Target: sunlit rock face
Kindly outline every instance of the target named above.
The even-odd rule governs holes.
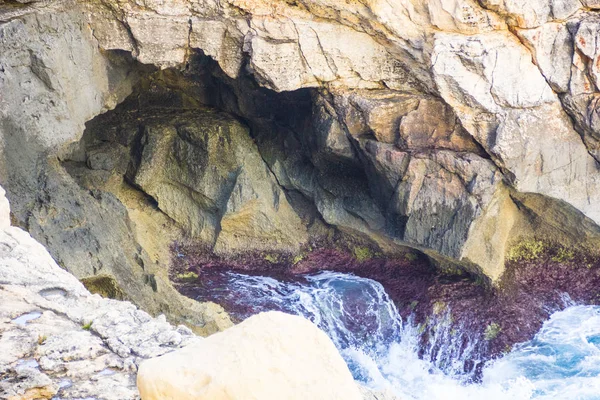
[[[141,365],[136,379],[142,400],[194,400],[290,399],[297,400],[315,397],[327,400],[363,400],[362,396],[347,366],[333,343],[324,332],[303,317],[272,311],[256,315],[233,327],[203,340],[195,344],[154,359],[148,360]]]
[[[342,2],[330,0],[276,1],[137,1],[115,1],[41,1],[1,6],[0,83],[3,95],[0,111],[3,153],[0,173],[14,207],[14,219],[48,247],[58,262],[83,279],[105,273],[115,278],[134,302],[200,328],[203,324],[188,307],[172,306],[180,301],[167,278],[169,244],[184,237],[201,240],[214,252],[294,251],[340,232],[366,237],[386,252],[403,245],[421,250],[440,266],[460,264],[496,280],[503,274],[506,250],[521,237],[539,235],[564,243],[596,246],[598,239],[598,153],[600,134],[596,109],[598,86],[595,2],[541,1],[534,3],[459,0]],[[115,113],[166,108],[179,115],[159,127],[135,119],[133,132],[106,126],[81,139],[85,122],[123,102],[130,104]],[[211,112],[221,113],[236,134],[221,134],[222,123],[208,117]]]
[[[596,85],[593,6],[575,1],[545,1],[524,5],[496,1],[350,2],[310,0],[298,2],[233,0],[225,2],[163,2],[142,6],[132,1],[88,6],[95,18],[90,19],[102,48],[129,50],[139,61],[165,67],[184,64],[187,49],[202,49],[233,79],[248,70],[260,85],[278,92],[317,87],[319,109],[314,112],[314,120],[321,123],[322,147],[344,160],[360,154],[377,207],[354,222],[316,201],[324,219],[330,223],[384,234],[452,259],[474,262],[495,279],[502,273],[504,245],[513,234],[526,233],[529,222],[515,212],[510,192],[535,193],[569,204],[596,224],[600,219],[597,208],[598,167],[595,159],[597,142],[594,119]],[[499,233],[480,227],[504,221]],[[168,31],[170,35],[152,35],[156,26]],[[294,175],[282,164],[287,176]]]

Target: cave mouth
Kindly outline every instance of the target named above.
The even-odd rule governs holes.
[[[279,93],[262,87],[247,73],[233,79],[228,77],[213,60],[199,52],[193,54],[183,69],[150,70],[144,66],[139,68],[141,77],[133,93],[114,109],[98,116],[88,122],[81,140],[71,147],[61,163],[82,188],[113,193],[128,208],[150,215],[162,214],[163,226],[169,226],[170,237],[192,242],[221,254],[233,254],[241,252],[271,252],[295,255],[308,247],[326,243],[330,245],[341,237],[353,243],[349,251],[358,246],[368,248],[370,252],[382,251],[381,246],[368,235],[376,231],[401,239],[406,218],[388,210],[381,198],[388,197],[392,189],[369,178],[371,166],[366,162],[355,139],[343,132],[337,124],[335,110],[324,100],[327,95],[311,88]],[[401,252],[414,251],[388,241],[387,245]]]

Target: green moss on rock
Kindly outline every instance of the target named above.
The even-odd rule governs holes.
[[[194,281],[198,279],[198,274],[192,271],[188,271],[190,272],[182,273],[177,275],[176,278],[183,281]]]
[[[293,258],[292,264],[295,265],[302,261],[305,257],[306,255],[302,253],[297,255]]]
[[[506,258],[510,261],[532,261],[538,259],[544,252],[547,248],[547,244],[540,240],[536,239],[527,239],[521,241],[510,249]]]
[[[371,259],[374,255],[372,251],[368,247],[364,246],[358,246],[353,248],[353,253],[357,261],[362,262]]]
[[[567,248],[563,247],[559,247],[555,254],[552,258],[552,262],[553,261],[560,263],[568,263],[574,260],[575,258],[575,251],[572,249]]]
[[[484,332],[484,339],[488,341],[495,339],[498,336],[502,329],[501,328],[497,323],[493,322],[488,325],[487,326]]]
[[[266,254],[264,257],[265,260],[272,264],[276,264],[280,262],[280,256],[277,254]]]

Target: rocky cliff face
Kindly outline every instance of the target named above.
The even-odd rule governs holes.
[[[82,278],[105,273],[115,277],[126,295],[152,312],[163,312],[200,327],[206,323],[172,289],[166,276],[168,244],[186,235],[220,253],[247,251],[293,251],[338,233],[364,236],[387,252],[405,245],[421,250],[439,265],[460,265],[478,269],[494,281],[503,274],[507,249],[522,237],[539,236],[568,245],[596,246],[600,235],[599,183],[600,131],[596,109],[598,90],[598,3],[578,0],[522,2],[453,0],[340,2],[327,0],[269,1],[226,0],[112,1],[6,3],[0,11],[0,59],[2,175],[15,208],[14,219],[48,247],[58,262]],[[119,108],[90,122],[82,140],[83,124],[126,99]]]
[[[573,1],[548,1],[522,6],[499,2],[446,1],[356,2],[342,5],[326,1],[275,2],[231,1],[223,3],[171,1],[142,7],[135,2],[104,3],[102,7],[91,7],[95,16],[108,7],[113,13],[91,19],[102,48],[130,50],[139,61],[163,67],[184,64],[190,49],[200,49],[217,61],[225,73],[234,79],[248,70],[260,85],[278,92],[318,87],[315,95],[323,110],[313,113],[313,124],[329,118],[332,123],[316,128],[326,135],[325,148],[343,158],[358,158],[363,170],[370,170],[368,194],[374,199],[372,210],[353,213],[360,215],[362,231],[378,232],[449,257],[478,264],[494,279],[502,273],[504,243],[523,230],[518,209],[521,193],[536,193],[569,204],[595,223],[600,221],[595,199],[598,176],[594,134],[595,50],[592,44],[596,16],[595,5]],[[348,216],[338,219],[316,204],[326,222],[337,225],[350,225]],[[544,212],[531,203],[533,213]],[[121,30],[116,36],[107,27]],[[166,35],[156,35],[158,26]]]

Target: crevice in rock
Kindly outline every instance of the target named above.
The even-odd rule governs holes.
[[[594,143],[596,133],[591,129],[583,125],[581,121],[589,122],[583,117],[577,118],[576,114],[578,110],[577,107],[573,107],[568,100],[571,95],[565,94],[561,94],[559,98],[565,113],[571,122],[573,129],[577,132],[589,155],[596,161],[598,169],[600,170],[600,139],[598,143]]]

